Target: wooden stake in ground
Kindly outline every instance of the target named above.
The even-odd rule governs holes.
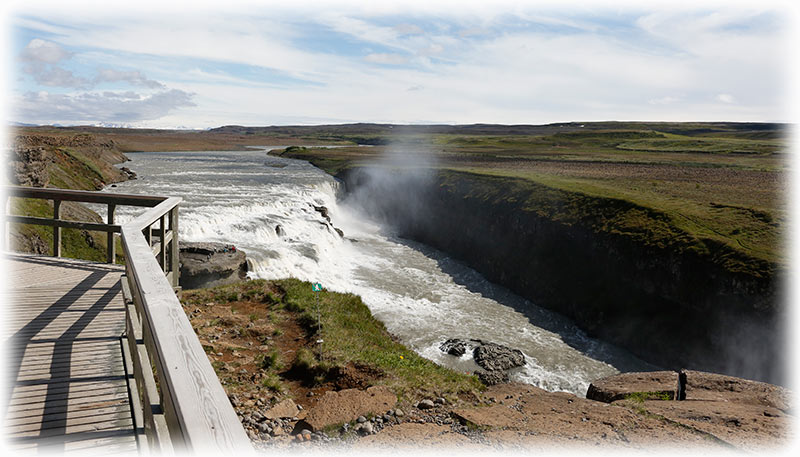
[[[319,293],[322,289],[321,283],[315,283],[312,285],[312,289],[315,293],[316,312],[317,316],[318,330],[318,334],[319,336],[316,342],[319,346],[320,354],[320,359],[323,360],[322,348],[322,344],[324,341],[322,337],[321,324],[321,314],[319,304]]]

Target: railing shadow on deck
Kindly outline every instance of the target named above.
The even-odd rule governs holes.
[[[178,208],[181,198],[7,186],[4,190],[8,197],[46,199],[54,201],[54,215],[52,219],[7,214],[3,226],[7,242],[9,222],[52,226],[54,231],[54,255],[60,255],[60,228],[74,228],[105,231],[108,235],[109,263],[114,263],[114,234],[119,232],[125,254],[125,274],[121,283],[126,310],[125,342],[122,347],[126,371],[134,374],[135,382],[129,382],[135,424],[143,429],[150,448],[157,452],[198,451],[240,452],[251,453],[252,447],[175,293],[178,283]],[[60,220],[60,201],[71,201],[108,204],[107,225]],[[131,222],[121,225],[114,225],[114,209],[120,205],[146,206],[150,208]]]
[[[73,364],[73,353],[78,350],[75,346],[87,343],[87,339],[81,337],[82,332],[94,324],[108,325],[95,320],[120,292],[120,279],[109,286],[97,287],[110,274],[120,275],[119,268],[111,268],[104,265],[56,264],[50,259],[15,257],[14,262],[25,262],[67,269],[75,269],[88,273],[81,281],[11,335],[8,346],[10,350],[7,366],[7,374],[15,387],[44,386],[43,392],[37,392],[35,402],[42,405],[42,410],[26,416],[15,412],[13,422],[14,427],[29,427],[37,425],[39,441],[35,442],[38,452],[64,453],[69,421],[76,420],[76,415],[81,414],[80,422],[87,422],[87,414],[97,413],[89,409],[79,413],[68,408],[68,401],[74,399],[70,391],[83,383],[98,382],[96,378],[77,375],[94,371],[93,367],[87,367],[82,364]],[[78,318],[74,319],[68,314],[76,311],[70,307],[88,298],[89,302],[80,304],[81,311]],[[53,338],[39,338],[40,333],[57,331],[58,336]],[[114,414],[131,414],[126,406],[120,411],[118,406]],[[101,339],[112,344],[120,339],[112,337]],[[135,437],[133,427],[127,433],[131,438]],[[21,365],[29,353],[24,371]],[[18,380],[21,374],[32,379]],[[29,355],[42,350],[46,351],[36,356]],[[102,417],[97,419],[99,427],[104,421]],[[15,442],[20,443],[25,438],[14,438]],[[102,376],[104,382],[110,376]],[[91,342],[98,341],[90,337]],[[123,353],[120,349],[118,357]]]

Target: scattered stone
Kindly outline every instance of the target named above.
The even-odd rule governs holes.
[[[439,397],[434,400],[434,402],[437,404],[443,405],[446,404],[446,399],[442,397]]]
[[[285,231],[282,226],[283,225],[278,224],[275,228],[275,232],[277,236],[281,237],[285,236]]]
[[[363,436],[372,434],[374,432],[374,428],[371,422],[365,422],[365,423],[358,425],[355,430],[361,435]]]
[[[398,408],[394,410],[394,415],[397,417],[402,417],[406,414],[400,409]]]
[[[367,418],[362,415],[357,418],[357,422],[359,423],[363,423],[367,422]]]
[[[434,402],[428,399],[424,399],[417,404],[417,408],[423,410],[431,409],[435,407],[435,406]]]
[[[285,399],[264,413],[264,417],[268,419],[272,419],[291,418],[296,416],[299,410],[298,406],[294,402],[292,399]]]
[[[475,375],[476,374],[482,383],[488,386],[509,382],[509,375],[504,371],[496,370],[494,371],[476,371]],[[490,398],[491,401],[497,401],[493,398]]]

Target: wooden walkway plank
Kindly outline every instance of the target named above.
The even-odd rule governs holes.
[[[6,351],[9,384],[3,404],[3,437],[10,449],[20,454],[78,454],[83,455],[138,454],[138,441],[134,426],[120,340],[125,329],[125,308],[121,298],[120,278],[124,270],[119,266],[66,259],[8,253],[4,259],[9,288],[0,295],[2,302],[10,305],[0,338]]]

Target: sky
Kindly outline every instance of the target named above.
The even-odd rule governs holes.
[[[675,4],[655,2],[461,2],[408,0],[367,2],[136,2],[136,8],[103,2],[12,2],[5,11],[6,112],[7,121],[37,124],[90,124],[166,128],[208,128],[224,125],[284,125],[362,122],[470,124],[475,123],[536,124],[555,122],[605,120],[720,121],[790,121],[793,116],[794,11],[787,2],[696,2]]]

